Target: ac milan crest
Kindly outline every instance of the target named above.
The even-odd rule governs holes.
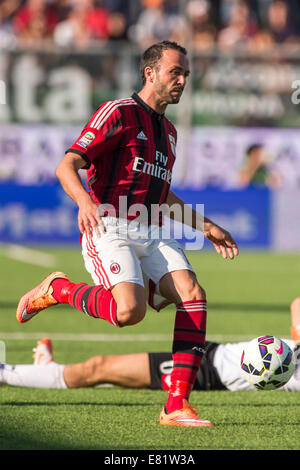
[[[114,262],[110,265],[110,269],[113,274],[117,274],[120,272],[120,268],[121,269],[119,264],[115,262]]]

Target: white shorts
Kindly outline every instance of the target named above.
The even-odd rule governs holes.
[[[166,274],[170,272],[184,269],[194,272],[179,243],[173,239],[164,237],[164,229],[157,226],[141,226],[125,219],[118,219],[111,217],[106,217],[102,219],[107,231],[98,235],[94,231],[92,239],[84,234],[82,240],[82,252],[86,269],[90,273],[95,284],[104,286],[107,290],[121,282],[130,282],[138,284],[146,288],[152,300],[150,305],[159,310],[169,302],[159,295],[159,281]]]

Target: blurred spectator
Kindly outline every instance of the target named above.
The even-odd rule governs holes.
[[[299,0],[136,0],[0,0],[0,45],[6,47],[14,43],[16,37],[23,44],[36,45],[39,40],[54,39],[57,45],[87,48],[92,41],[123,40],[130,40],[143,48],[148,47],[151,43],[165,39],[173,40],[186,45],[187,39],[195,50],[207,50],[217,45],[224,51],[232,51],[237,48],[246,47],[255,52],[268,50],[275,43],[298,43],[300,35],[300,15]]]
[[[292,29],[289,13],[289,9],[288,4],[280,0],[276,0],[271,3],[269,7],[267,16],[268,28],[273,37],[275,43],[294,42],[299,41],[299,36],[297,37],[293,28]]]
[[[108,9],[110,13],[121,13],[125,18],[128,25],[136,24],[135,23],[142,10],[141,0],[102,0],[103,6]]]
[[[243,188],[250,186],[263,187],[277,188],[280,182],[279,178],[274,172],[270,170],[270,159],[268,153],[262,144],[254,144],[249,147],[246,152],[246,160],[244,166],[241,170],[238,176],[238,185]]]
[[[221,0],[220,5],[220,26],[223,27],[229,23],[230,21],[232,9],[236,3],[236,0]]]
[[[265,52],[274,46],[274,40],[273,36],[268,30],[260,29],[248,42],[248,49],[250,52],[257,53],[261,53]]]
[[[123,13],[119,12],[112,12],[109,16],[108,22],[109,38],[111,40],[122,40],[122,39],[126,40],[127,38],[127,22],[126,17]]]
[[[228,14],[229,16],[227,25],[219,32],[218,39],[218,44],[222,50],[231,50],[240,46],[247,46],[250,39],[253,38],[258,30],[257,20],[252,17],[250,9],[246,2],[242,1],[231,1],[231,7]]]
[[[189,21],[190,25],[188,29],[192,46],[195,50],[199,50],[208,49],[214,47],[216,39],[217,31],[215,26],[212,22],[210,15],[211,8],[210,3],[206,0],[192,0],[188,3],[186,12],[188,21]]]
[[[168,4],[163,1],[165,0],[142,0],[143,11],[138,18],[137,22],[129,30],[129,36],[132,41],[144,48],[152,44],[152,43],[166,39],[176,41],[183,44],[186,36],[187,23],[183,16],[177,12],[169,11],[168,8]]]
[[[300,186],[300,165],[299,152],[297,148],[293,148],[293,144],[281,148],[272,166],[272,170],[278,177],[278,186],[288,188],[295,188]]]
[[[17,43],[16,37],[12,23],[13,16],[21,4],[21,0],[3,0],[0,4],[0,48],[6,48],[11,49],[15,47]]]
[[[13,23],[15,32],[20,42],[23,42],[35,44],[37,40],[47,39],[51,38],[54,29],[59,20],[57,12],[54,5],[49,4],[43,0],[28,0],[16,13]]]
[[[296,33],[298,37],[300,33],[300,15],[299,0],[287,0],[289,7],[289,20],[290,24],[294,30],[295,34]]]
[[[95,7],[95,2],[92,0],[75,0],[66,19],[57,25],[54,31],[54,40],[57,45],[64,47],[74,46],[80,48],[87,48],[91,40],[107,40],[109,37],[109,13],[107,9],[100,6]]]

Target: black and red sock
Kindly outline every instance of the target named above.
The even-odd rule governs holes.
[[[103,286],[90,286],[85,283],[73,283],[65,279],[57,279],[52,282],[53,292],[53,296],[59,303],[66,303],[70,305],[92,317],[103,319],[114,325],[118,326],[117,319],[117,305],[110,291],[105,289]]]
[[[173,344],[173,370],[171,374],[171,383],[168,398],[165,407],[166,411],[170,413],[183,407],[183,399],[188,400],[195,381],[203,357],[205,345],[206,327],[206,300],[191,300],[177,305],[175,321]]]

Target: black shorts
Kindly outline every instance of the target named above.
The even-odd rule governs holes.
[[[213,359],[218,345],[217,343],[207,342],[206,345],[206,351],[203,357],[196,379],[193,389],[196,390],[225,390],[226,388],[222,383],[219,377],[219,375],[216,369],[213,365]],[[149,353],[149,359],[151,382],[150,389],[157,390],[168,390],[170,383],[170,375],[173,367],[172,354],[167,352],[160,353]]]

